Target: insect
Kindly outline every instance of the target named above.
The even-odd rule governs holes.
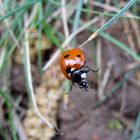
[[[83,89],[87,90],[89,86],[89,83],[87,78],[87,74],[89,71],[96,72],[99,70],[94,70],[90,68],[90,67],[86,65],[86,59],[84,54],[82,50],[77,48],[73,48],[75,49],[68,50],[62,53],[61,57],[60,58],[60,66],[61,70],[66,78],[72,81],[73,85],[77,85],[82,89]]]

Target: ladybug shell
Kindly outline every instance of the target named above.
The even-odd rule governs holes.
[[[75,49],[68,50],[62,53],[61,57],[60,58],[60,66],[61,70],[67,79],[71,80],[71,75],[70,75],[66,72],[68,68],[72,69],[70,70],[79,69],[84,65],[85,61],[85,56],[83,52],[81,52],[83,51],[77,48],[73,48]]]

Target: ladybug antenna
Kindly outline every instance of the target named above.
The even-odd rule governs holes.
[[[84,66],[87,68],[89,68],[87,69],[95,73],[99,71],[99,69],[95,70],[86,65]]]
[[[85,91],[89,91],[87,90],[89,89],[85,88],[82,90],[82,94],[84,94]]]

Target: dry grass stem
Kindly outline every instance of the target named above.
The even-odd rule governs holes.
[[[36,7],[35,5],[32,11],[31,10],[30,16],[29,16],[27,21],[26,22],[26,27],[24,27],[19,36],[18,41],[20,41],[23,37],[24,33],[26,32],[32,21],[36,14]]]
[[[133,19],[130,19],[130,22],[132,25],[133,30],[135,34],[135,37],[137,41],[138,48],[140,49],[140,38],[139,40],[140,35],[139,26],[137,22]]]
[[[137,67],[140,65],[138,62],[134,62],[129,64],[128,64],[125,69],[127,70],[125,71],[128,71]]]
[[[88,42],[92,40],[96,37],[97,37],[99,33],[97,32],[94,33],[82,44],[79,46],[81,47],[88,43]]]
[[[53,12],[51,16],[46,19],[46,22],[49,23],[54,19],[52,18],[54,18],[60,15],[62,10],[61,9],[57,9],[57,10]]]
[[[61,47],[64,49],[65,48],[66,48],[70,41],[78,34],[90,26],[100,20],[99,19],[97,16],[96,18],[94,18],[88,22],[86,23],[74,32],[73,33],[69,35],[69,38],[68,36],[64,42],[63,42]],[[51,58],[45,65],[43,68],[43,71],[47,70],[53,63],[58,57],[60,55],[61,51],[62,50],[58,49]]]
[[[124,31],[126,34],[127,39],[130,47],[132,50],[133,51],[136,53],[137,52],[135,46],[133,39],[130,33],[129,34],[129,30],[130,26],[129,28],[129,22],[125,20],[124,20],[123,24],[124,22]]]
[[[26,67],[27,72],[26,72],[27,74],[28,86],[31,96],[32,101],[34,108],[36,114],[42,119],[45,124],[51,128],[56,128],[42,115],[38,109],[34,93],[32,82],[31,68],[30,63],[29,47],[29,39],[28,41],[29,37],[29,33],[28,30],[26,30],[25,35],[25,40],[24,44],[25,43],[24,45],[26,57],[26,65],[27,69]],[[27,17],[25,17],[25,29],[27,29],[26,20],[27,22]]]
[[[101,83],[99,89],[98,96],[99,100],[104,100],[105,99],[105,95],[104,94],[108,81],[110,77],[112,68],[113,67],[113,63],[114,62],[110,61],[107,63],[107,67],[105,72]]]
[[[27,137],[25,133],[20,120],[18,116],[14,113],[14,121],[17,132],[20,140],[27,140]]]
[[[62,15],[62,19],[64,31],[65,37],[68,37],[69,35],[69,31],[67,21],[66,11],[65,6],[65,0],[61,0],[62,7],[61,8]]]
[[[115,13],[119,12],[120,9],[119,9],[115,7],[104,3],[105,4],[95,1],[94,2],[92,1],[89,2],[95,6],[98,6],[99,7],[107,10],[113,12],[117,12]],[[127,12],[123,14],[126,15],[124,16],[131,18],[135,18],[136,16],[128,12]]]
[[[98,75],[98,86],[99,84],[98,88],[98,92],[99,90],[102,79],[102,43],[100,37],[97,41],[97,48],[96,52],[97,56],[97,68],[99,68]]]
[[[123,114],[125,109],[126,103],[126,93],[127,87],[127,83],[124,83],[122,90],[122,94],[120,95],[122,95],[121,102],[120,112]]]
[[[80,47],[84,46],[86,44],[90,41],[94,39],[94,38],[98,36],[99,32],[98,30],[94,32],[85,42],[80,45]],[[129,13],[125,13],[125,15],[130,17],[134,17],[135,16]],[[113,9],[113,11],[118,12],[120,10],[118,9]],[[100,7],[102,5],[103,8],[104,4],[101,4],[100,4]],[[95,5],[93,1],[93,3],[92,2],[90,2]],[[98,4],[99,4],[99,3],[98,2]],[[108,8],[108,10],[109,10],[109,9]]]
[[[10,27],[8,19],[5,19],[4,22],[7,29],[9,30],[10,34],[11,37],[15,44],[15,46],[20,47],[20,45],[18,41],[17,40],[17,39],[12,30]],[[1,14],[4,15],[5,15],[4,9],[2,1],[0,1],[0,9],[1,7],[0,11],[1,9]]]
[[[0,71],[2,69],[2,65],[4,60],[4,57],[6,52],[6,48],[1,48],[0,51]]]

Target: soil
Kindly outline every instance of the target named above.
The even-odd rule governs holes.
[[[136,118],[137,114],[140,109],[140,101],[139,94],[140,86],[137,81],[139,80],[138,76],[140,73],[140,69],[134,66],[134,70],[129,68],[130,71],[133,71],[133,74],[129,74],[128,65],[136,61],[122,50],[121,50],[113,44],[108,41],[102,39],[102,38],[98,37],[102,42],[102,80],[107,67],[109,62],[113,62],[111,73],[107,84],[105,90],[104,94],[108,96],[109,94],[109,98],[103,102],[98,106],[96,106],[97,102],[100,101],[98,95],[98,90],[99,85],[97,82],[97,74],[90,72],[88,76],[92,84],[94,84],[94,88],[84,92],[76,86],[74,86],[72,90],[69,99],[68,108],[69,109],[65,110],[63,104],[63,100],[60,101],[59,109],[57,115],[58,125],[61,130],[65,135],[58,135],[54,136],[53,140],[128,140],[132,131],[134,122]],[[11,77],[12,81],[11,88],[19,93],[25,93],[24,78],[20,76],[23,72],[23,68],[16,63],[11,73]],[[93,45],[94,43],[93,41],[87,45],[84,49],[85,53],[87,57],[87,65],[88,65],[96,70],[96,66],[94,58],[96,58],[96,51],[97,47]],[[122,27],[117,26],[116,28],[117,23],[112,27],[107,32],[114,36],[119,40],[123,41],[126,44],[128,44],[125,34],[122,30]],[[36,67],[32,64],[33,73],[34,77],[33,82],[36,87],[40,82],[38,73]],[[121,86],[112,91],[115,86],[120,84],[120,83],[125,77],[127,72],[128,74],[128,78],[127,81],[122,82]],[[82,33],[78,39],[81,42],[80,40],[85,40],[82,38],[87,38],[86,34]],[[96,47],[95,48],[93,53],[92,47]],[[110,91],[112,93],[110,96]],[[51,57],[51,50],[50,55]],[[20,72],[16,71],[19,70]]]
[[[134,121],[138,112],[140,109],[140,101],[139,94],[140,86],[135,84],[131,79],[137,79],[135,74],[140,72],[138,67],[134,73],[130,77],[129,75],[128,81],[123,83],[121,87],[117,89],[111,97],[103,103],[102,103],[100,107],[94,107],[98,100],[97,95],[97,88],[90,89],[86,92],[82,93],[81,89],[74,87],[71,93],[67,111],[65,110],[62,102],[58,114],[59,122],[59,126],[64,134],[63,136],[57,136],[56,140],[114,140],[129,140]],[[111,43],[107,41],[102,39],[102,53],[103,75],[107,67],[107,62],[113,61],[113,68],[105,91],[105,95],[109,93],[113,87],[123,79],[127,71],[126,67],[134,61],[129,55],[122,53],[124,52]],[[120,40],[121,40],[126,44],[128,44],[120,26],[116,30],[114,25],[108,32]],[[85,49],[86,56],[88,56],[87,61],[89,66],[94,68],[96,67],[94,63],[92,50],[90,46],[86,46]],[[120,130],[115,128],[109,128],[109,124],[114,122],[115,120],[119,121],[123,128]],[[97,81],[97,75],[91,72],[89,73],[89,79],[93,82]],[[115,114],[119,114],[119,116]]]

